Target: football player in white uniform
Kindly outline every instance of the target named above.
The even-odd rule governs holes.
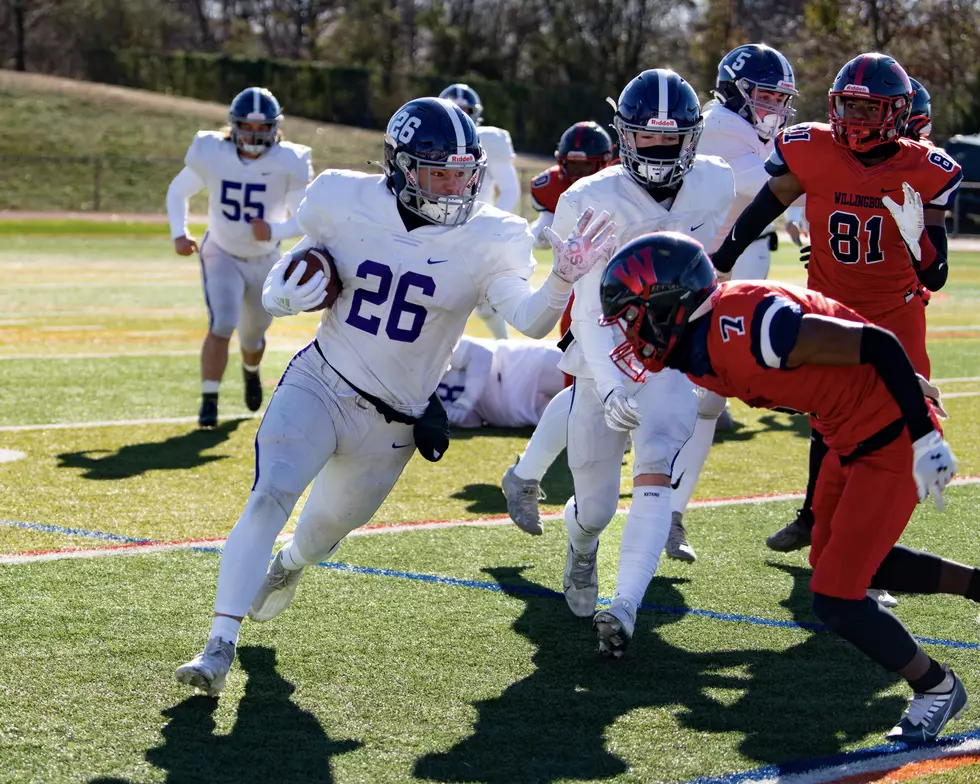
[[[509,132],[503,128],[482,125],[483,105],[475,90],[463,83],[456,83],[444,89],[439,97],[451,100],[470,116],[478,127],[481,146],[486,153],[487,161],[485,176],[478,198],[507,212],[517,213],[520,199],[520,183],[514,164],[516,156]],[[484,302],[477,308],[477,312],[495,339],[504,339],[508,337],[507,325],[503,318]]]
[[[637,610],[657,567],[670,527],[670,471],[675,455],[694,429],[698,400],[690,380],[671,369],[651,376],[636,372],[630,382],[610,356],[616,347],[613,331],[599,326],[602,315],[599,286],[603,270],[597,267],[575,284],[571,329],[574,336],[559,366],[574,377],[567,427],[567,453],[576,492],[564,509],[568,540],[563,586],[566,600],[574,615],[593,618],[602,655],[621,656],[632,635]],[[698,95],[675,71],[652,68],[633,79],[620,95],[614,120],[622,163],[575,182],[560,198],[553,225],[558,234],[574,225],[574,214],[584,204],[597,204],[614,216],[622,243],[653,230],[674,230],[709,242],[719,229],[735,195],[732,171],[722,159],[697,154],[703,123]],[[634,448],[634,495],[623,533],[615,597],[610,608],[595,613],[598,595],[597,554],[599,536],[616,513],[620,494],[621,459],[631,430]],[[650,264],[650,259],[635,259],[635,264]]]
[[[716,236],[706,246],[712,252],[720,246],[735,220],[769,179],[764,164],[773,147],[773,138],[796,115],[792,105],[797,95],[793,70],[787,59],[778,51],[763,44],[749,44],[735,48],[720,60],[714,99],[705,106],[704,131],[698,151],[723,158],[731,167],[735,178],[736,196]],[[669,557],[686,561],[696,561],[696,552],[687,539],[683,516],[709,452],[720,417],[725,417],[729,427],[731,422],[726,410],[727,401],[715,393],[699,389],[698,421],[693,435],[680,452],[673,467],[672,520],[666,551]],[[731,274],[732,279],[764,279],[768,275],[771,251],[776,247],[775,227],[771,226],[737,260]]]
[[[243,615],[265,622],[286,609],[304,568],[330,556],[349,532],[369,521],[390,491],[416,448],[431,462],[439,459],[448,446],[448,421],[435,391],[470,314],[478,302],[486,299],[519,331],[542,338],[556,325],[575,280],[610,257],[615,240],[609,215],[585,211],[565,242],[554,236],[554,271],[537,291],[527,284],[535,264],[527,221],[476,201],[486,161],[474,123],[452,101],[422,97],[397,110],[386,128],[384,175],[335,170],[324,171],[309,188],[296,217],[305,237],[296,248],[325,247],[333,257],[342,289],[333,306],[324,311],[315,340],[292,358],[268,407],[256,437],[256,474],[246,509],[228,537],[220,567],[213,625],[205,651],[177,670],[177,680],[215,694],[224,686]],[[290,316],[321,304],[329,281],[320,271],[301,284],[307,265],[303,259],[284,277],[296,249],[273,267],[264,285],[263,304],[274,316]],[[273,545],[302,492],[313,483],[293,537],[268,565]]]
[[[464,335],[453,352],[449,368],[439,384],[438,394],[444,405],[451,425],[462,428],[479,428],[485,423],[492,427],[513,428],[536,425],[549,401],[564,388],[564,373],[557,367],[562,354],[555,341],[545,340],[532,341],[511,339],[499,341],[474,338]]]
[[[230,338],[237,327],[242,356],[246,406],[255,412],[263,403],[259,367],[265,348],[265,334],[273,319],[261,305],[261,291],[267,274],[280,255],[280,240],[301,234],[294,217],[313,174],[309,147],[283,141],[280,126],[283,116],[279,103],[270,91],[254,86],[241,92],[231,103],[227,132],[199,131],[185,156],[185,167],[169,185],[166,202],[176,254],[187,256],[199,251],[209,324],[201,355],[202,399],[198,425],[209,428],[217,425],[219,387],[227,364]],[[208,229],[199,247],[187,228],[187,199],[205,188],[209,190]]]

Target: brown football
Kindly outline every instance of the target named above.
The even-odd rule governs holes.
[[[288,279],[300,260],[305,260],[307,264],[306,268],[300,279],[300,284],[305,283],[313,277],[317,271],[323,271],[328,279],[327,287],[324,297],[317,306],[307,309],[306,313],[319,311],[332,306],[340,294],[342,286],[333,257],[326,249],[318,248],[310,248],[301,256],[291,261],[287,266],[284,277]]]

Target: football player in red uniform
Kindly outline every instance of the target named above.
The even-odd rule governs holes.
[[[907,680],[914,692],[909,708],[887,737],[908,742],[929,741],[968,704],[965,689],[953,671],[930,658],[891,611],[865,596],[869,586],[912,593],[949,593],[980,601],[980,570],[896,544],[917,502],[930,496],[942,510],[943,490],[956,472],[956,460],[944,439],[909,358],[894,335],[820,293],[766,281],[734,281],[718,284],[712,264],[699,242],[681,234],[662,232],[641,237],[623,247],[606,266],[600,286],[604,323],[621,327],[627,338],[610,356],[629,375],[671,367],[685,373],[698,385],[753,406],[812,412],[818,417],[829,453],[818,480],[813,508],[816,519],[810,556],[814,612],[828,627],[886,669]],[[596,623],[611,622],[596,615]]]
[[[848,306],[870,321],[891,330],[901,342],[917,371],[928,379],[930,366],[926,349],[923,286],[934,292],[944,286],[948,272],[945,213],[962,178],[960,166],[942,151],[904,137],[914,98],[912,83],[898,62],[885,55],[874,53],[857,56],[841,69],[830,91],[830,122],[796,125],[781,132],[766,167],[772,177],[737,220],[720,248],[711,257],[718,271],[728,271],[748,244],[798,197],[806,193],[806,216],[812,234],[807,286]],[[788,551],[809,545],[813,518],[811,504],[817,476],[826,451],[820,426],[812,434],[806,500],[796,519],[766,540],[770,549]]]

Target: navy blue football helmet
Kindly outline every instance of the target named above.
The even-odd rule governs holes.
[[[452,101],[436,98],[420,98],[409,102],[396,111],[387,126],[384,144],[385,153],[384,166],[388,186],[405,208],[434,224],[453,226],[465,223],[473,209],[486,169],[486,156],[480,144],[477,129],[470,117]]]
[[[913,88],[907,73],[895,59],[880,53],[865,53],[849,61],[839,72],[829,93],[829,111],[832,134],[837,143],[859,153],[867,152],[878,146],[894,141],[904,132],[911,110]],[[854,116],[854,112],[863,108],[873,110],[874,117]]]
[[[463,83],[457,83],[445,88],[438,97],[453,101],[465,112],[471,116],[476,126],[482,123],[483,106],[478,95],[474,89]]]
[[[913,78],[909,78],[914,91],[912,99],[910,115],[902,135],[917,141],[923,138],[928,138],[932,131],[931,110],[931,96],[924,86]]]
[[[791,124],[795,116],[794,101],[798,94],[793,70],[787,59],[777,50],[764,44],[749,44],[737,47],[724,56],[719,64],[714,94],[725,107],[741,116],[753,125],[758,136],[765,140],[771,139],[785,126]],[[767,92],[768,96],[759,95],[758,90]]]
[[[600,298],[604,316],[599,322],[604,326],[617,325],[627,338],[609,354],[621,371],[634,380],[641,380],[646,371],[658,372],[664,368],[667,357],[687,327],[693,314],[710,296],[717,286],[716,272],[702,245],[691,237],[675,232],[657,232],[639,237],[621,248],[609,261],[603,273],[600,286]]]
[[[555,153],[555,157],[565,177],[573,182],[582,177],[595,173],[610,164],[613,154],[613,147],[611,138],[605,130],[595,122],[587,121],[574,124],[563,133]],[[574,176],[567,167],[569,162],[576,163],[591,164],[591,170],[588,174],[580,173]]]
[[[268,89],[259,87],[249,87],[238,94],[232,101],[229,112],[230,137],[240,151],[253,155],[258,155],[267,151],[279,138],[279,128],[283,118],[282,110],[279,102]],[[240,126],[244,123],[265,125],[265,130],[246,130]]]
[[[619,153],[623,166],[637,183],[648,189],[677,186],[694,164],[697,145],[703,129],[703,120],[698,97],[694,89],[674,71],[667,69],[650,69],[639,74],[623,90],[617,103],[613,124],[619,138]],[[668,143],[649,146],[644,142],[655,136]],[[645,137],[637,143],[637,135]]]

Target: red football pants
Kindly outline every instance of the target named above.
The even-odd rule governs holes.
[[[890,444],[841,467],[838,453],[831,450],[822,463],[814,494],[813,509],[815,521],[809,558],[813,571],[810,585],[813,592],[843,599],[856,600],[863,598],[875,573],[886,555],[898,541],[917,503],[917,494],[912,473],[912,451],[907,431]]]
[[[916,371],[927,379],[930,379],[930,361],[926,351],[926,326],[925,305],[921,296],[914,296],[905,306],[889,313],[885,316],[875,320],[875,324],[893,332],[906,351]]]

